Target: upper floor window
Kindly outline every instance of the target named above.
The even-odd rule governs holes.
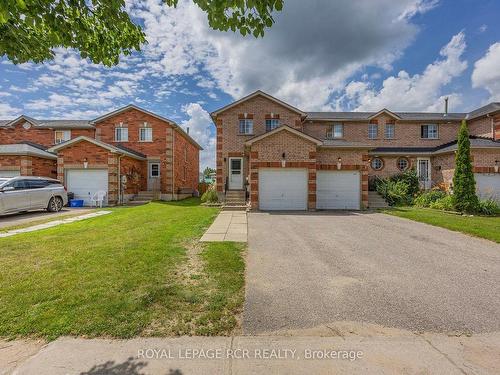
[[[142,142],[152,142],[152,128],[149,127],[139,128],[139,140]]]
[[[385,126],[384,133],[384,137],[387,139],[393,139],[395,134],[395,125],[393,124],[386,124]]]
[[[242,134],[253,134],[253,120],[251,119],[242,119],[240,120],[239,121],[239,133]]]
[[[368,127],[368,138],[371,139],[376,139],[378,136],[378,124],[369,124]]]
[[[343,138],[344,134],[343,124],[339,123],[337,123],[332,125],[331,125],[327,131],[326,136],[327,139]]]
[[[71,139],[71,131],[69,130],[58,130],[56,131],[55,132],[55,144],[59,144],[63,142],[67,141]]]
[[[118,142],[127,142],[128,140],[128,128],[124,127],[116,127],[115,130],[115,141]]]
[[[265,120],[266,126],[266,131],[270,131],[278,127],[279,125],[279,119],[267,119]]]
[[[438,137],[438,125],[436,124],[427,124],[421,126],[421,138],[428,139],[437,139]]]

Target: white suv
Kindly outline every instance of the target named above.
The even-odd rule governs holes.
[[[45,209],[52,212],[60,211],[68,201],[67,192],[61,183],[57,180],[51,178],[28,176],[21,176],[10,178],[0,178],[0,215],[32,210]]]

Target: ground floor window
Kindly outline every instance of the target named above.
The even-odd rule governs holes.
[[[384,167],[384,163],[382,159],[377,157],[376,157],[372,159],[371,164],[372,169],[376,170],[380,170]]]
[[[397,166],[400,171],[404,171],[408,169],[409,165],[409,162],[407,158],[399,158],[397,161]]]

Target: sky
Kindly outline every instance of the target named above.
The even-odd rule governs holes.
[[[394,111],[443,111],[444,97],[450,97],[450,111],[465,112],[493,101],[500,101],[500,0],[285,0],[284,11],[274,14],[275,24],[261,38],[211,30],[205,14],[189,0],[180,0],[177,8],[169,8],[159,0],[126,0],[126,6],[134,21],[144,28],[148,42],[139,52],[122,58],[119,65],[111,68],[93,64],[72,50],[57,49],[55,59],[41,64],[27,63],[15,66],[5,58],[0,58],[0,119],[10,119],[23,114],[39,119],[91,119],[128,104],[132,103],[175,121],[184,128],[190,127],[190,134],[205,148],[200,157],[200,168],[215,166],[215,129],[209,113],[258,89],[262,90],[305,111],[366,110],[377,111],[384,107]]]

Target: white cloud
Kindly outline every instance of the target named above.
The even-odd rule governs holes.
[[[472,77],[472,86],[475,88],[485,88],[490,94],[489,101],[500,101],[500,42],[491,45],[485,55],[477,61],[475,62]]]
[[[181,123],[181,125],[185,130],[189,127],[189,135],[198,142],[204,149],[200,154],[200,170],[202,170],[208,166],[215,169],[215,155],[216,141],[213,132],[214,126],[209,114],[199,103],[190,103],[183,106],[182,110],[189,118]]]
[[[21,87],[15,85],[11,85],[9,88],[9,90],[16,92],[26,93],[39,91],[38,90],[38,87],[35,86]]]
[[[443,90],[454,78],[460,76],[467,67],[467,62],[461,59],[466,47],[464,32],[460,32],[452,38],[450,42],[440,50],[442,58],[428,65],[422,74],[409,75],[406,71],[401,71],[395,76],[391,76],[385,79],[379,91],[367,82],[352,81],[346,86],[344,96],[340,99],[354,104],[355,110],[379,110],[385,107],[393,110],[426,111],[443,111],[442,101],[444,100]],[[447,93],[446,96],[451,96],[450,104],[455,105],[460,104],[460,96],[455,93]]]
[[[16,107],[14,107],[7,103],[4,103],[0,102],[0,118],[3,119],[11,119],[20,115],[21,115],[21,109]]]
[[[263,38],[241,37],[238,33],[213,31],[208,26],[205,14],[190,1],[180,1],[176,9],[161,6],[161,0],[149,0],[140,2],[130,1],[126,4],[134,15],[143,21],[149,44],[143,47],[146,60],[142,65],[158,76],[209,74],[211,78],[197,82],[203,88],[213,85],[236,98],[256,89],[261,89],[301,107],[310,109],[327,107],[332,93],[343,88],[345,80],[363,66],[369,65],[390,69],[393,61],[411,41],[417,32],[417,27],[410,22],[413,15],[431,10],[438,2],[433,0],[403,0],[396,2],[392,0],[339,0],[334,2],[325,0],[295,1],[286,2],[283,11],[275,15],[276,22]]]

